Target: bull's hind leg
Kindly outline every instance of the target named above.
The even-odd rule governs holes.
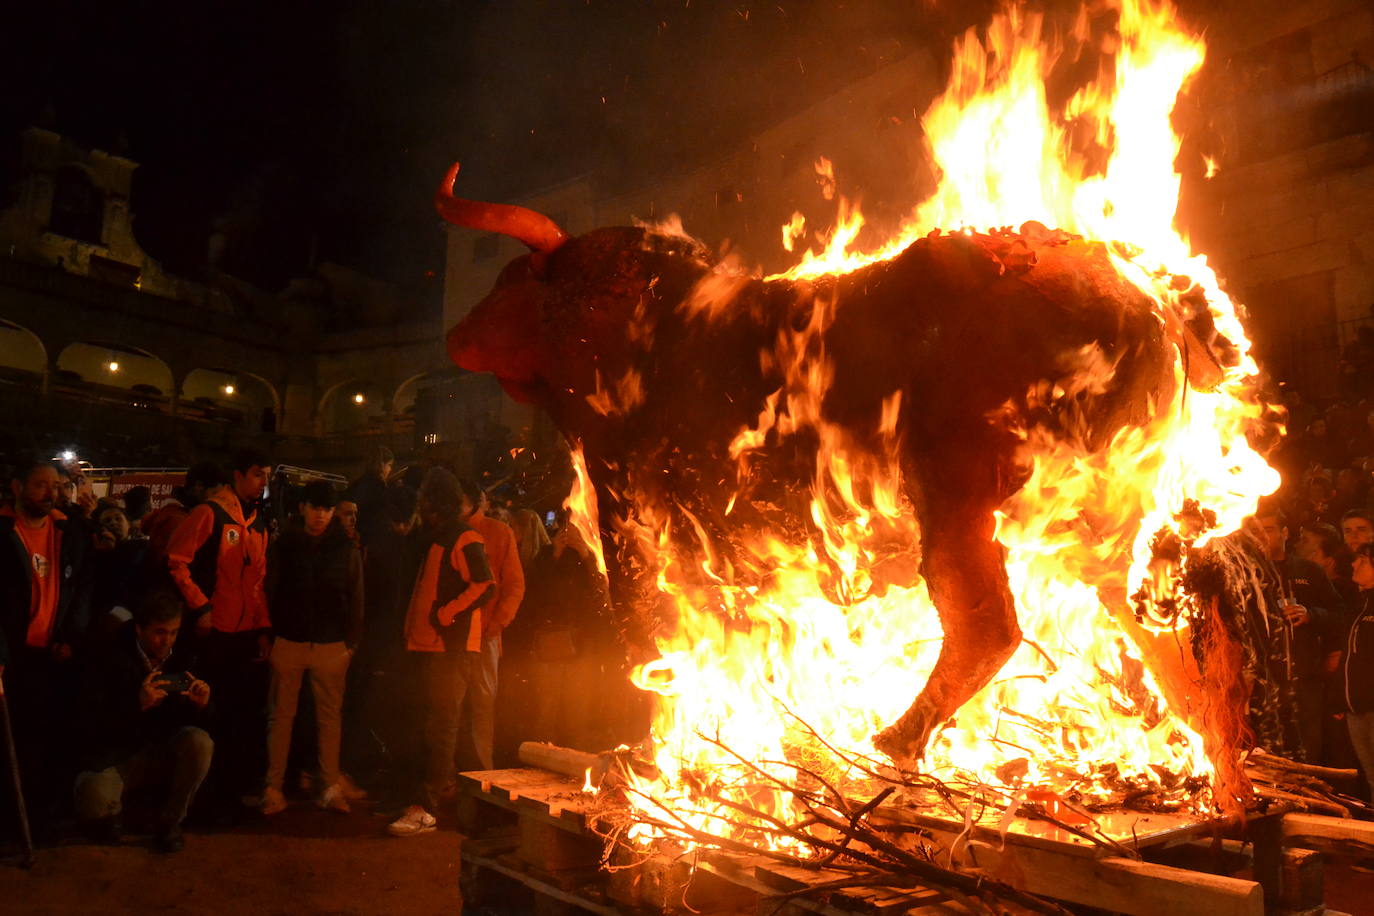
[[[1005,570],[1005,552],[993,538],[995,522],[993,512],[1002,499],[1005,488],[999,473],[984,461],[947,462],[938,470],[922,466],[912,494],[917,506],[922,535],[923,572],[941,621],[944,636],[938,660],[924,688],[907,711],[894,723],[874,737],[874,745],[901,766],[909,766],[922,757],[932,733],[995,676],[1016,649],[1022,637]]]

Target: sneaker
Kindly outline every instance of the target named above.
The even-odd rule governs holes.
[[[264,815],[269,817],[284,811],[287,807],[287,802],[281,790],[270,787],[264,790],[259,807],[260,812]]]
[[[349,813],[351,809],[343,787],[341,783],[335,783],[327,788],[319,797],[316,803],[319,808],[340,813]]]
[[[435,817],[418,805],[411,805],[402,816],[389,825],[388,830],[393,836],[411,836],[436,830],[437,822]]]
[[[360,787],[347,773],[341,774],[338,786],[342,792],[344,798],[350,801],[360,801],[365,800],[369,797],[367,791]]]

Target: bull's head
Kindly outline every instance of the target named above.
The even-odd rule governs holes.
[[[452,166],[434,198],[440,216],[454,225],[511,235],[532,250],[504,267],[493,289],[448,333],[447,344],[451,360],[464,369],[495,374],[509,394],[521,401],[548,401],[551,394],[591,392],[598,368],[608,373],[626,364],[637,337],[626,331],[644,318],[643,297],[683,292],[708,268],[702,248],[686,238],[661,236],[639,228],[603,228],[572,238],[546,216],[523,207],[470,201],[453,196],[452,188],[460,166]]]

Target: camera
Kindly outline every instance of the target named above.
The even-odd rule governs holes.
[[[191,686],[193,679],[188,672],[163,673],[155,682],[156,686],[170,694],[185,693]]]

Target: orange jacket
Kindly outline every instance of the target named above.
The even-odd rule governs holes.
[[[482,645],[482,606],[494,596],[494,584],[485,554],[481,535],[471,528],[460,526],[456,534],[442,542],[431,542],[416,578],[408,609],[406,623],[407,649],[421,652],[443,652],[460,645],[465,651],[478,652]],[[450,645],[446,645],[438,627],[456,627],[458,632],[450,633]]]
[[[469,517],[468,524],[482,536],[495,587],[495,595],[490,605],[483,609],[484,627],[489,621],[498,624],[503,629],[513,621],[522,602],[525,591],[525,578],[513,530],[505,523],[497,519],[487,517],[479,510]]]
[[[172,500],[153,512],[141,521],[140,528],[149,541],[147,549],[150,556],[159,560],[165,560],[172,534],[189,513],[187,508],[179,502]]]
[[[198,609],[208,602],[212,604],[211,625],[215,631],[233,633],[268,628],[269,620],[263,585],[265,580],[267,535],[261,528],[254,526],[256,512],[245,518],[240,501],[230,488],[225,488],[191,511],[173,533],[168,545],[167,562],[169,571],[189,609]],[[217,542],[210,541],[218,528]]]

